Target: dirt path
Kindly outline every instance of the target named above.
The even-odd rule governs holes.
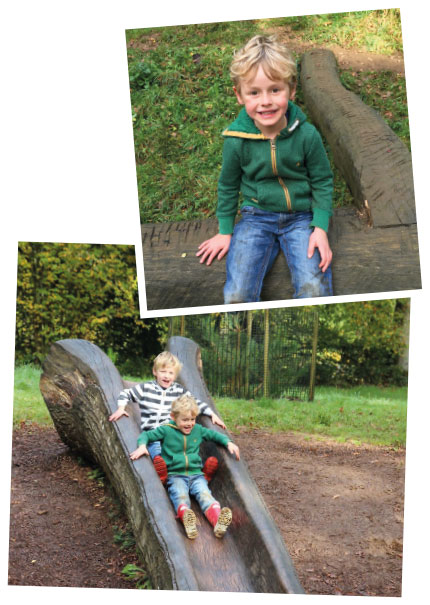
[[[291,434],[275,435],[259,431],[238,433],[235,438],[290,552],[302,585],[309,594],[329,594],[399,596],[401,588],[404,466],[404,453],[382,448],[359,448],[351,446],[307,441]],[[135,588],[120,572],[127,563],[139,564],[132,550],[123,551],[113,542],[114,526],[124,529],[127,521],[119,513],[109,488],[88,477],[92,469],[79,462],[62,443],[53,429],[25,427],[15,431],[13,437],[9,581],[13,585],[126,588]]]

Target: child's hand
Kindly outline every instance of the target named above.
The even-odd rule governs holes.
[[[308,258],[312,257],[316,248],[318,248],[321,257],[321,261],[319,265],[320,269],[325,272],[329,266],[332,260],[332,252],[328,240],[327,233],[322,229],[318,227],[315,227],[314,230],[309,239],[308,254]]]
[[[225,429],[226,427],[223,421],[214,413],[213,413],[211,417],[212,423],[218,425],[223,428]]]
[[[205,241],[200,244],[196,256],[202,256],[199,263],[204,263],[207,258],[206,264],[209,266],[216,256],[219,261],[223,258],[228,251],[232,235],[217,234],[213,237]]]
[[[235,456],[237,460],[240,460],[240,454],[238,446],[231,442],[232,441],[228,442],[227,447],[228,451]]]
[[[146,447],[144,444],[140,446],[130,454],[130,459],[134,460],[138,459],[144,455],[149,455],[149,453]]]
[[[113,413],[109,417],[109,421],[116,421],[121,417],[124,415],[128,417],[129,415],[125,410],[125,406],[121,406]]]

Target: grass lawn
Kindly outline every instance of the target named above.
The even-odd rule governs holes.
[[[239,427],[249,429],[258,428],[277,431],[294,431],[342,441],[399,447],[405,446],[406,432],[407,387],[386,388],[369,386],[347,389],[324,387],[316,388],[315,402],[301,402],[282,399],[235,400],[224,398],[216,399],[216,404],[227,426],[233,431]],[[40,369],[28,365],[18,367],[15,372],[14,427],[31,422],[43,425],[53,425],[39,389]],[[130,376],[127,380],[136,380]]]
[[[364,386],[348,389],[329,387],[320,387],[316,389],[315,401],[311,402],[292,401],[284,399],[273,400],[269,399],[259,399],[254,401],[222,399],[217,399],[216,404],[226,423],[233,431],[236,427],[256,428],[277,431],[292,431],[326,437],[342,442],[349,441],[358,444],[362,443],[398,447],[404,447],[406,442],[406,425],[407,391],[406,387],[386,387]]]

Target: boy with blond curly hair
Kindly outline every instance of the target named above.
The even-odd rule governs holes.
[[[126,407],[129,402],[135,402],[139,405],[141,420],[140,427],[141,431],[149,431],[169,421],[172,402],[182,395],[192,396],[183,386],[175,381],[182,366],[177,357],[168,351],[164,351],[155,358],[153,365],[154,380],[140,383],[130,388],[122,390],[118,397],[118,409],[110,415],[109,420],[116,423],[122,416],[129,416]],[[149,453],[161,480],[165,482],[164,463],[161,457],[161,443],[156,441],[149,446]],[[205,402],[196,399],[199,413],[210,417],[213,423],[221,427],[226,428],[224,423]],[[217,469],[217,459],[209,456],[205,464],[204,471],[209,482]]]
[[[239,448],[225,435],[204,427],[196,423],[196,418],[199,412],[199,408],[194,398],[185,394],[173,402],[171,409],[171,421],[151,431],[143,431],[138,439],[138,448],[129,455],[132,460],[136,460],[142,456],[149,454],[147,445],[158,441],[162,443],[161,454],[165,464],[165,471],[167,475],[167,489],[171,501],[178,518],[182,521],[188,538],[193,539],[197,537],[196,517],[191,508],[190,496],[194,497],[208,520],[214,528],[214,535],[219,538],[223,537],[232,521],[232,511],[227,507],[222,508],[212,494],[202,470],[202,462],[199,452],[202,441],[212,441],[224,446],[239,460],[240,458]]]
[[[287,48],[273,37],[256,35],[234,57],[231,67],[234,91],[240,105],[244,106],[238,117],[224,132],[223,163],[218,185],[218,205],[216,214],[219,222],[219,233],[201,244],[197,253],[201,262],[210,265],[215,258],[220,259],[227,254],[224,302],[231,303],[259,301],[264,278],[281,248],[290,269],[295,298],[315,297],[332,295],[331,252],[327,234],[332,208],[333,176],[321,137],[315,127],[308,122],[304,113],[293,101],[296,92],[297,74],[296,64]],[[241,220],[234,225],[240,192],[243,198],[240,208]]]

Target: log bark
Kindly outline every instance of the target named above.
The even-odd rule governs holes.
[[[358,96],[344,88],[339,79],[335,56],[330,50],[316,49],[303,54],[301,61],[301,82],[306,108],[313,121],[325,137],[332,150],[335,163],[343,175],[351,191],[357,205],[361,209],[367,201],[374,227],[384,227],[416,224],[416,219],[411,154],[406,146],[395,134],[377,111],[363,103]]]
[[[421,288],[417,230],[416,224],[377,228],[368,227],[366,217],[361,218],[355,209],[336,209],[329,230],[329,238],[333,253],[333,286],[335,295],[341,295],[409,290]],[[197,307],[223,304],[223,288],[225,281],[225,260],[215,261],[208,267],[199,263],[196,253],[199,243],[217,233],[217,221],[210,219],[206,221],[193,221],[164,224],[142,225],[142,235],[147,306],[149,310]],[[290,300],[293,293],[289,271],[284,256],[280,254],[265,279],[261,297],[262,301]]]
[[[284,543],[244,462],[233,459],[226,450],[211,443],[205,444],[203,456],[216,455],[220,461],[218,473],[210,485],[215,497],[233,509],[233,524],[223,540],[216,539],[208,522],[193,503],[198,520],[199,536],[194,542],[187,539],[179,522],[175,520],[173,508],[150,460],[146,456],[132,463],[128,454],[135,449],[139,430],[139,410],[132,406],[130,417],[123,417],[116,423],[110,423],[107,418],[116,408],[117,395],[126,385],[108,357],[94,344],[81,340],[63,340],[53,344],[44,362],[40,385],[41,391],[60,437],[70,448],[95,461],[102,467],[123,503],[154,588],[165,589],[242,592],[303,593]],[[197,345],[187,339],[176,337],[169,341],[169,349],[179,357],[184,365],[178,380],[197,397],[206,401],[215,409],[202,377],[200,355]],[[205,417],[202,422],[215,428]]]
[[[332,52],[320,49],[304,53],[301,64],[301,80],[307,111],[327,140],[333,152],[335,162],[342,173],[355,199],[357,209],[339,209],[334,212],[328,237],[334,254],[333,267],[334,295],[341,295],[409,290],[421,288],[421,284],[411,156],[409,151],[388,126],[379,114],[342,86],[337,71],[335,58]],[[218,228],[216,218],[203,221],[192,221],[164,224],[142,225],[142,237],[148,310],[223,305],[223,287],[225,280],[225,260],[213,262],[211,266],[201,265],[195,255],[199,244],[217,233]],[[265,278],[261,301],[289,300],[294,296],[288,269],[283,255],[279,255],[271,271]]]

